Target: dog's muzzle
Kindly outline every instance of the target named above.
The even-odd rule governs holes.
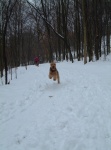
[[[56,68],[55,67],[51,67],[50,70],[51,72],[55,72],[56,70]]]
[[[52,66],[52,69],[55,69],[55,66]]]

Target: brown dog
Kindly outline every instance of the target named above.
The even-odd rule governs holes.
[[[55,82],[57,80],[59,85],[60,81],[60,79],[58,70],[56,68],[56,63],[52,62],[50,64],[49,77],[49,79],[52,79],[52,77]]]

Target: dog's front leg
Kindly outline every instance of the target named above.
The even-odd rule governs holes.
[[[52,75],[50,73],[49,75],[49,79],[52,79]]]
[[[56,81],[56,75],[54,75],[53,78],[54,81]]]

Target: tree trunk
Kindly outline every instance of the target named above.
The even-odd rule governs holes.
[[[84,38],[84,64],[88,63],[87,62],[87,43],[86,30],[86,11],[85,13],[86,9],[86,0],[82,0],[82,5],[83,19],[83,24]]]
[[[5,84],[9,83],[7,82],[8,80],[7,72],[8,70],[7,71],[8,66],[7,65],[7,61],[6,50],[5,46],[6,48],[6,44],[5,37],[6,37],[4,32],[3,37],[3,58],[4,62],[5,74]]]

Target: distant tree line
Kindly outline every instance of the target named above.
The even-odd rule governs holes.
[[[31,2],[28,0],[1,0],[0,3],[0,75],[2,78],[5,69],[5,84],[9,83],[8,82],[8,77],[7,72],[8,70],[12,71],[12,68],[15,68],[21,65],[28,66],[26,65],[32,64],[35,56],[40,55],[43,62],[51,62],[54,58],[59,61],[68,60],[74,62],[74,59],[80,60],[84,60],[84,65],[89,61],[93,61],[94,56],[98,61],[102,54],[107,55],[110,53],[111,49],[110,45],[111,37],[111,0],[34,0]]]

